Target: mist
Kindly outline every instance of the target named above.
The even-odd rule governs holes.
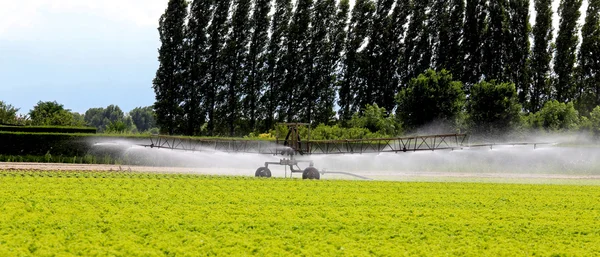
[[[467,145],[477,142],[477,147],[466,146],[461,149],[389,153],[322,155],[296,155],[297,160],[313,160],[315,168],[325,173],[321,179],[355,179],[350,176],[327,174],[329,172],[347,172],[378,180],[404,180],[417,177],[484,178],[547,178],[580,179],[600,179],[600,147],[592,138],[578,134],[522,134],[516,137],[517,141],[486,140],[482,138],[472,137]],[[228,153],[206,149],[196,152],[165,149],[148,148],[137,145],[141,139],[102,143],[96,143],[94,148],[103,152],[108,151],[126,160],[128,165],[190,168],[200,174],[254,176],[254,172],[266,162],[276,162],[290,156],[244,153]],[[290,172],[288,166],[268,165],[274,177],[290,177]],[[300,169],[306,168],[305,164],[300,164]],[[293,177],[302,177],[297,172]],[[511,143],[528,143],[522,145]]]

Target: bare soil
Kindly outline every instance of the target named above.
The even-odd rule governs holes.
[[[51,163],[12,163],[0,162],[0,170],[28,170],[51,171],[126,171],[139,172],[184,173],[202,173],[202,169],[174,167],[161,167],[139,166],[117,165],[84,164],[73,164]]]
[[[218,175],[240,175],[251,176],[255,174],[251,171],[247,170],[204,168],[166,167],[137,166],[119,165],[74,164],[48,163],[10,163],[0,162],[0,171],[7,170],[28,170],[51,171],[120,171],[143,172],[170,173],[188,173]],[[384,172],[380,173],[374,172],[366,172],[360,174],[368,177],[388,179],[392,180],[406,178],[466,178],[515,179],[542,179],[577,180],[600,180],[600,175],[542,174],[497,173],[470,173],[448,172],[399,172],[395,173],[389,172]]]

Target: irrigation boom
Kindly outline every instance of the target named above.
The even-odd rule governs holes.
[[[310,128],[308,134],[309,140],[301,141],[299,127],[309,124],[297,123],[286,123],[288,133],[284,140],[280,140],[278,135],[275,141],[213,138],[200,138],[165,136],[155,136],[151,138],[149,144],[143,144],[144,147],[189,151],[215,151],[231,153],[251,153],[277,155],[285,156],[278,162],[265,162],[264,166],[257,169],[255,176],[260,177],[271,177],[270,165],[280,165],[289,167],[292,173],[302,173],[303,179],[319,179],[321,174],[334,173],[364,178],[358,175],[342,172],[333,172],[319,171],[315,168],[312,160],[296,157],[301,156],[328,154],[355,154],[378,153],[395,153],[446,150],[458,150],[468,147],[486,147],[493,148],[496,144],[488,144],[468,145],[468,134],[447,134],[367,139],[331,140],[310,140]],[[534,149],[539,143],[512,143],[512,145],[534,145]],[[299,163],[308,163],[308,167],[304,169],[299,168]]]
[[[401,152],[428,151],[451,149],[449,150],[459,149],[465,146],[465,143],[468,138],[466,134],[445,134],[443,135],[434,135],[387,138],[343,140],[319,140],[303,141],[297,140],[275,141],[259,140],[195,138],[189,138],[166,136],[155,136],[150,139],[150,144],[142,145],[146,147],[188,151],[217,151],[233,153],[286,154],[292,152],[301,155],[330,154],[353,154],[390,152],[395,153]]]

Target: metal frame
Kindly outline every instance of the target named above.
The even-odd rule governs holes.
[[[533,145],[535,150],[539,144],[552,144],[550,143],[517,143],[495,144],[480,144],[468,145],[469,138],[467,134],[447,134],[385,138],[336,140],[310,140],[310,126],[308,130],[308,140],[302,142],[299,132],[299,126],[310,125],[305,123],[284,123],[289,129],[284,141],[279,141],[280,135],[276,135],[276,141],[209,138],[200,138],[165,136],[155,136],[150,139],[150,144],[143,144],[144,147],[189,151],[218,151],[232,153],[250,153],[280,155],[286,156],[278,162],[265,162],[264,167],[260,167],[255,176],[271,176],[269,165],[279,165],[289,167],[292,174],[297,173],[302,173],[304,178],[319,179],[321,174],[339,174],[352,176],[364,179],[370,179],[353,173],[319,171],[314,168],[314,162],[310,160],[300,160],[295,157],[299,155],[344,154],[389,153],[398,153],[424,151],[455,150],[470,148],[488,147],[492,150],[494,146],[505,145]],[[308,167],[303,170],[299,167],[299,163],[308,163]],[[269,172],[260,173],[260,170]]]
[[[464,147],[473,147],[465,144],[468,138],[467,134],[451,134],[420,136],[388,138],[342,140],[320,140],[306,141],[303,143],[293,134],[288,133],[288,139],[284,141],[270,141],[252,140],[180,137],[166,136],[157,136],[150,138],[150,144],[143,144],[144,147],[189,151],[213,151],[247,153],[270,154],[276,155],[280,154],[285,155],[298,154],[302,155],[325,154],[352,154],[375,153],[394,152],[392,153],[423,151],[448,150],[462,149]]]

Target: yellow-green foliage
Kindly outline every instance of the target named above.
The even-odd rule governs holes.
[[[555,255],[591,256],[600,255],[600,188],[592,186],[563,186],[459,183],[417,183],[330,181],[307,181],[287,179],[267,179],[119,173],[91,173],[23,172],[0,172],[0,256],[50,256],[57,255],[110,256],[156,256],[241,255],[276,256],[280,255],[331,256],[548,256]]]

